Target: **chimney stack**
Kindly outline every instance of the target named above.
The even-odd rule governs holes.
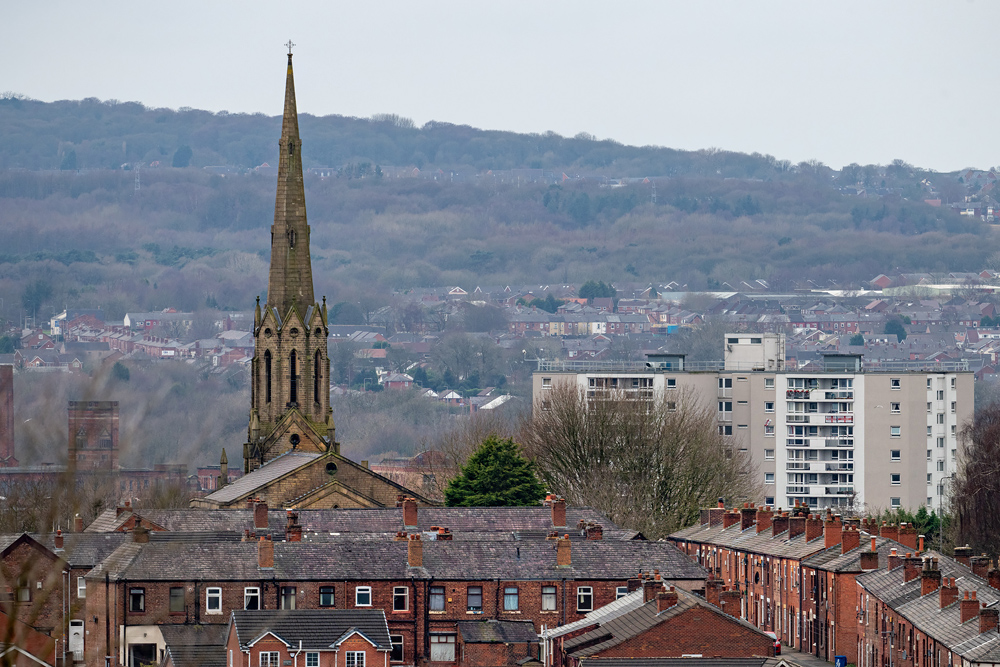
[[[709,526],[715,526],[721,524],[726,511],[724,504],[724,499],[720,497],[718,500],[717,507],[711,508],[709,511]]]
[[[652,600],[656,598],[657,593],[664,590],[663,583],[658,574],[655,578],[651,576],[643,580],[643,597],[644,603]]]
[[[903,562],[904,570],[904,583],[911,581],[919,577],[921,574],[923,566],[923,559],[908,552]]]
[[[824,548],[830,548],[841,543],[843,529],[839,515],[828,514],[824,524]]]
[[[888,569],[891,570],[895,569],[903,564],[903,559],[898,555],[897,551],[894,547],[890,552],[888,559]]]
[[[841,538],[842,550],[842,554],[846,553],[860,546],[860,533],[855,526],[845,526],[842,532]]]
[[[418,526],[418,514],[417,503],[415,499],[411,497],[407,497],[403,499],[402,504],[403,521],[405,529],[416,529]]]
[[[556,549],[557,553],[556,558],[556,563],[557,567],[571,567],[571,545],[568,534],[567,534],[556,540]]]
[[[918,538],[918,548],[917,553],[923,553],[924,551],[924,535],[919,535]]]
[[[884,521],[880,531],[880,536],[885,538],[895,540],[893,541],[898,541],[899,531],[898,527],[893,524],[886,524]]]
[[[253,510],[254,526],[255,530],[267,529],[269,525],[268,516],[268,504],[264,501],[257,501],[254,506]]]
[[[735,510],[727,512],[723,515],[723,528],[728,528],[739,523],[741,519],[741,515],[739,511]]]
[[[657,606],[657,612],[660,613],[674,606],[678,603],[678,595],[674,586],[670,586],[668,590],[664,591],[658,592],[656,596]]]
[[[1000,613],[1000,609],[995,607],[991,608],[984,607],[979,610],[980,628],[980,634],[991,631],[996,633],[998,626],[998,613]]]
[[[769,506],[764,506],[757,510],[755,521],[756,525],[756,532],[759,533],[764,531],[771,527],[772,515],[773,514]]]
[[[409,535],[408,544],[408,567],[422,567],[423,563],[422,554],[423,556],[421,536],[418,532],[418,534]]]
[[[976,591],[965,591],[962,599],[960,603],[960,622],[964,623],[976,617],[979,613],[979,603],[976,598]]]
[[[993,567],[991,567],[987,574],[987,581],[990,586],[995,589],[1000,590],[1000,571]]]
[[[740,511],[741,521],[741,530],[746,530],[754,526],[756,519],[757,510],[748,503],[744,503],[744,508]]]
[[[773,516],[772,519],[772,538],[786,532],[788,528],[789,519],[786,513],[781,513]]]
[[[603,529],[600,524],[590,523],[585,528],[586,540],[603,540]]]
[[[303,527],[297,523],[298,513],[295,511],[289,510],[287,514],[286,537],[286,541],[291,542],[302,542]]]
[[[77,513],[74,518],[74,532],[80,533],[84,532],[84,527],[83,518]]]
[[[945,577],[942,581],[942,585],[939,589],[939,607],[942,609],[954,603],[958,598],[958,591],[954,578]]]
[[[941,573],[937,566],[936,559],[928,558],[923,559],[923,568],[921,572],[921,596],[926,595],[938,589],[941,584]]]
[[[553,527],[564,527],[567,525],[566,518],[566,501],[561,497],[556,497],[552,499],[551,507],[552,523]]]
[[[706,581],[705,588],[705,596],[707,601],[717,607],[720,607],[720,592],[722,588],[722,582],[715,579],[713,574],[710,573],[709,577]]]
[[[437,541],[453,541],[453,534],[448,528],[444,527],[439,527],[437,533]]]
[[[635,577],[637,578],[629,578],[627,581],[627,586],[628,594],[640,589],[642,585],[642,579]]]
[[[878,569],[878,555],[876,541],[876,537],[872,536],[871,539],[871,550],[860,554],[860,566],[863,571],[869,571]]]
[[[897,541],[912,550],[916,550],[918,545],[916,528],[911,524],[905,524],[898,530],[898,537]]]
[[[973,551],[969,545],[957,546],[954,549],[953,557],[959,562],[964,565],[971,568],[971,559]]]
[[[739,590],[729,589],[729,587],[724,587],[724,590],[720,592],[720,602],[719,606],[722,611],[737,618],[741,618],[741,604],[742,596]]]
[[[54,547],[56,551],[62,551],[64,548],[64,538],[61,529],[57,530],[54,539]]]
[[[798,512],[796,515],[789,518],[789,532],[788,539],[792,539],[805,532],[806,517],[802,512]]]
[[[974,556],[970,558],[970,567],[975,575],[983,579],[987,579],[987,574],[989,570],[990,563],[990,559],[984,555],[982,556]]]
[[[260,536],[258,543],[258,569],[274,569],[274,546],[272,541],[264,536]]]
[[[806,520],[805,530],[806,540],[808,542],[824,535],[824,523],[821,517],[817,514],[810,514]]]
[[[710,518],[710,514],[711,510],[708,508],[701,508],[699,511],[699,515],[700,525],[704,526],[709,524]]]
[[[142,525],[140,520],[135,526],[132,531],[133,535],[133,542],[135,543],[144,544],[149,542],[149,530]]]

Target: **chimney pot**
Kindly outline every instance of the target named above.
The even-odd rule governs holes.
[[[676,605],[678,601],[678,594],[671,586],[671,589],[667,591],[661,591],[656,594],[657,608],[657,612],[662,612]]]
[[[64,546],[64,538],[61,530],[57,530],[54,539],[54,546],[56,550],[62,550]]]
[[[980,612],[979,604],[974,595],[974,590],[971,596],[969,591],[965,591],[964,596],[960,602],[960,622],[964,623],[978,616]]]

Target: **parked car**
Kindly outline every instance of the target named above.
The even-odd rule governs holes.
[[[772,638],[774,647],[774,651],[775,655],[780,655],[781,651],[781,643],[777,636],[775,632],[771,631],[765,631],[765,634]]]

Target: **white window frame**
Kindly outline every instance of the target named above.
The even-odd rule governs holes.
[[[503,611],[519,611],[520,609],[519,588],[515,586],[505,586],[503,593]],[[513,600],[513,606],[508,605]]]
[[[390,634],[390,642],[393,652],[398,645],[399,649],[399,657],[396,659],[392,658],[392,651],[390,651],[390,662],[401,662],[405,661],[405,647],[403,634]]]
[[[901,402],[890,402],[890,414],[901,414]]]
[[[767,389],[774,389],[775,385],[774,380],[774,378],[765,378],[764,381],[764,388]]]
[[[222,587],[208,587],[206,590],[206,614],[222,614]],[[213,601],[215,605],[213,609]]]
[[[277,651],[261,651],[259,654],[259,667],[280,667],[281,660],[280,659],[280,653]]]
[[[86,581],[84,576],[78,576],[77,581],[77,598],[82,599],[86,598]]]
[[[901,461],[901,450],[898,449],[894,450],[890,450],[890,461],[896,462]]]
[[[901,438],[901,427],[897,425],[890,425],[890,437],[895,438]]]
[[[775,401],[764,401],[764,413],[773,413],[775,410]]]
[[[393,588],[393,604],[392,611],[397,612],[408,611],[408,597],[409,589],[405,586],[397,586]],[[402,607],[397,607],[397,600],[402,599]]]
[[[773,485],[775,482],[775,474],[770,472],[764,472],[764,483],[767,485]]]
[[[372,607],[372,586],[357,586],[355,589],[355,607]],[[367,602],[365,603],[361,602],[361,595],[367,595]]]
[[[577,612],[586,611],[593,611],[594,607],[594,603],[593,588],[589,586],[579,586],[577,589]],[[585,598],[588,602],[588,606],[584,606],[584,602]]]
[[[430,633],[431,657],[431,661],[439,661],[456,662],[456,635],[444,633]],[[435,644],[440,645],[444,645],[445,651],[439,650],[435,651]],[[442,655],[448,651],[450,649],[450,657]]]
[[[616,600],[621,598],[628,594],[628,586],[617,586],[616,589]]]
[[[901,390],[901,378],[890,378],[890,390]]]
[[[345,667],[365,667],[365,651],[347,651],[345,654]]]
[[[893,486],[901,486],[901,473],[890,473],[890,484]]]
[[[891,497],[890,500],[890,507],[895,508],[899,508],[901,505],[901,501],[899,497]]]
[[[261,610],[260,590],[259,587],[244,587],[244,610],[249,610],[248,603],[251,598],[256,598],[257,603],[256,610]]]
[[[767,460],[774,460],[775,458],[775,450],[773,449],[765,449],[764,452],[764,459]]]
[[[556,586],[542,586],[541,593],[541,611],[556,611],[557,607],[557,600],[558,594]]]
[[[319,652],[306,652],[305,663],[306,667],[319,667]]]

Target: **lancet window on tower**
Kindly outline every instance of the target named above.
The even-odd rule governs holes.
[[[297,404],[297,391],[298,387],[297,368],[297,356],[294,350],[290,354],[289,358],[290,368],[290,387],[289,402],[293,405]]]
[[[269,351],[265,351],[264,358],[265,392],[266,402],[270,403],[272,399],[272,361],[271,352]]]
[[[320,405],[321,391],[320,393],[321,381],[321,365],[322,357],[321,352],[317,350],[314,356],[313,389],[314,402]]]

